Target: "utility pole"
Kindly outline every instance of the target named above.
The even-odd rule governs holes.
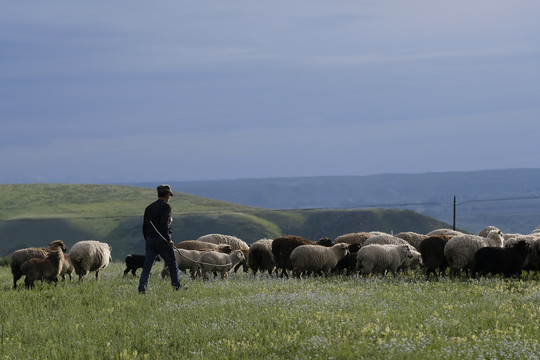
[[[456,196],[454,196],[453,211],[453,230],[456,230]]]

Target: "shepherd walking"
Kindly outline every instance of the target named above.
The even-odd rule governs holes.
[[[156,201],[147,206],[145,210],[142,230],[145,241],[145,260],[139,281],[138,292],[144,294],[147,290],[147,286],[151,270],[158,255],[162,258],[169,268],[171,278],[171,282],[174,288],[178,290],[180,286],[179,271],[174,252],[174,244],[171,238],[172,229],[170,227],[172,220],[171,215],[172,211],[171,207],[168,203],[173,194],[170,185],[157,185],[158,198]]]

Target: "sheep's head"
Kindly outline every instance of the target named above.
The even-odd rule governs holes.
[[[317,243],[320,245],[327,247],[330,247],[334,245],[333,240],[331,238],[325,237],[326,238],[321,238]]]
[[[340,250],[341,257],[344,257],[348,255],[349,253],[349,246],[345,243],[340,243],[335,246],[338,246]]]
[[[48,244],[49,250],[53,250],[60,249],[64,252],[68,251],[63,241],[61,240],[54,240],[54,241]]]
[[[406,252],[406,257],[409,258],[413,258],[413,255],[409,246],[408,245],[404,245],[402,246],[402,250],[405,254]]]
[[[349,252],[351,253],[355,253],[359,251],[361,247],[361,245],[359,244],[349,244],[348,247]]]
[[[220,244],[218,248],[218,251],[223,253],[230,254],[232,252],[232,248],[231,245],[227,244]]]
[[[236,258],[240,262],[245,260],[244,252],[243,254],[242,250],[236,250],[232,253]]]
[[[493,242],[491,246],[503,247],[504,243],[504,238],[502,232],[499,230],[492,230],[488,233],[487,238],[489,239]]]

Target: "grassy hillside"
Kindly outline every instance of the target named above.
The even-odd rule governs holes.
[[[399,274],[397,278],[332,276],[301,279],[281,279],[260,274],[231,273],[228,279],[204,281],[183,276],[182,281],[189,289],[176,292],[172,291],[169,279],[160,279],[158,275],[162,265],[154,267],[148,293],[144,297],[137,293],[138,277],[122,276],[124,265],[116,262],[100,272],[100,282],[89,277],[82,282],[59,282],[56,286],[37,282],[35,290],[11,290],[12,278],[8,268],[0,266],[0,359],[136,360],[149,359],[195,359],[199,360],[244,359],[374,359],[427,360],[481,359],[532,360],[540,357],[538,338],[540,297],[540,282],[534,279],[518,281],[489,278],[471,281],[425,281],[422,273]]]
[[[113,257],[118,261],[131,252],[143,253],[144,243],[141,233],[142,214],[146,206],[156,199],[156,190],[142,187],[106,185],[33,184],[0,185],[0,256],[5,256],[17,249],[30,246],[43,246],[55,239],[62,239],[68,247],[81,240],[94,239],[107,242],[113,246]],[[271,210],[228,203],[175,192],[171,202],[173,210],[173,237],[175,241],[194,239],[209,233],[220,233],[234,235],[250,243],[264,237],[272,238],[285,234],[296,234],[315,240],[327,236],[332,238],[348,232],[377,230],[389,232],[411,231],[424,232],[449,225],[412,211],[404,210]]]

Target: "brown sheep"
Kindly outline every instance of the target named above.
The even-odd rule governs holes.
[[[60,249],[55,251],[50,251],[45,258],[34,258],[30,259],[21,265],[20,270],[23,275],[26,275],[25,280],[25,287],[28,289],[34,288],[34,282],[37,280],[52,282],[57,283],[59,274],[62,267],[63,257],[63,253]]]
[[[335,243],[343,243],[354,244],[363,245],[366,240],[370,237],[374,236],[374,234],[373,233],[365,232],[359,232],[357,233],[350,233],[342,235],[339,236],[335,238]]]
[[[272,252],[272,239],[261,239],[251,244],[247,257],[247,262],[248,266],[252,271],[254,276],[258,271],[262,272],[267,271],[270,276],[275,270],[275,261],[274,256]]]
[[[63,258],[60,274],[58,274],[62,277],[62,281],[64,281],[67,275],[69,276],[69,280],[72,281],[72,274],[74,271],[74,267],[71,261],[70,255],[69,254],[65,254]]]
[[[293,266],[290,259],[290,255],[295,248],[301,245],[320,245],[329,247],[333,245],[333,241],[328,238],[321,239],[317,242],[312,241],[296,235],[289,235],[287,236],[279,237],[273,240],[272,245],[272,251],[276,264],[276,272],[281,269],[280,277],[289,277],[287,270],[293,270]]]
[[[28,260],[35,258],[44,258],[48,255],[49,251],[54,251],[60,249],[64,252],[67,250],[65,245],[62,240],[55,240],[48,245],[48,249],[42,248],[32,247],[18,250],[12,253],[10,260],[11,270],[13,277],[13,287],[15,290],[17,286],[17,282],[22,276],[20,266]]]

